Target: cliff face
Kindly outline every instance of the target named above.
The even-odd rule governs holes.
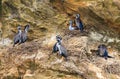
[[[120,1],[118,0],[2,0],[2,21],[0,25],[1,31],[1,35],[3,39],[0,42],[0,78],[3,79],[41,79],[39,78],[46,79],[120,79],[120,53],[119,55],[120,47]],[[26,24],[30,24],[30,29],[28,33],[29,38],[26,44],[22,44],[12,49],[12,40],[14,36],[17,31],[17,25],[21,25],[23,30]],[[68,61],[62,61],[60,57],[54,54],[50,56],[52,49],[53,44],[54,46],[55,40],[55,36],[59,34],[63,39],[63,44],[67,50],[68,54]],[[75,18],[75,14],[79,13],[85,28],[85,33],[81,33],[78,31],[68,31],[68,21]],[[107,60],[101,57],[96,56],[95,51],[98,45],[104,43],[108,48],[109,55],[114,57]]]
[[[59,14],[57,14],[57,11],[52,8],[48,2],[43,0],[44,1],[38,0],[17,0],[19,1],[13,0],[3,0],[3,8],[4,6],[3,13],[4,21],[3,26],[6,26],[4,27],[3,28],[4,31],[3,36],[8,37],[14,38],[13,37],[13,36],[16,31],[16,28],[19,24],[20,25],[24,28],[24,27],[26,24],[30,24],[31,25],[30,28],[30,35],[29,35],[31,39],[31,40],[36,38],[40,38],[47,35],[51,35],[51,33],[55,33],[56,27],[64,22],[65,17],[63,15]]]
[[[98,33],[102,34],[103,38],[101,36],[101,40],[105,42],[110,42],[107,40],[112,39],[113,41],[111,42],[117,43],[119,43],[114,41],[119,41],[120,36],[120,27],[119,29],[120,24],[119,19],[120,15],[119,6],[119,0],[103,0],[105,1],[97,0],[91,0],[93,1],[88,0],[84,1],[80,0],[69,0],[71,1],[66,0],[63,2],[60,0],[49,1],[47,0],[25,0],[27,1],[21,0],[17,1],[11,0],[2,0],[3,6],[3,26],[4,26],[2,31],[3,37],[13,38],[14,35],[16,31],[16,27],[21,24],[23,29],[26,24],[30,24],[31,26],[30,32],[29,34],[30,40],[36,39],[37,38],[41,38],[45,36],[51,37],[49,36],[62,33],[63,32],[58,32],[64,29],[67,29],[67,26],[68,20],[73,18],[73,17],[76,13],[80,13],[81,17],[82,20],[87,29],[89,29],[90,30],[91,29],[97,32]],[[93,32],[92,30],[91,32]],[[112,38],[109,38],[110,37]]]

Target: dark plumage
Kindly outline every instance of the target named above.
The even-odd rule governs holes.
[[[106,49],[103,55],[103,56],[107,61],[108,55],[108,53]]]
[[[82,22],[80,18],[80,14],[76,14],[76,20],[75,18],[76,26],[81,30],[79,31],[83,32],[83,28],[84,30]]]
[[[56,41],[58,42],[62,42],[62,36],[61,38],[58,34],[56,37]]]
[[[21,26],[18,26],[18,32],[15,36],[14,38],[14,42],[13,46],[14,48],[15,44],[19,43],[20,44],[22,40],[21,39],[22,30],[21,32]]]
[[[109,57],[106,45],[102,44],[98,46],[98,55],[105,58],[107,60],[109,58],[114,58],[110,56]]]
[[[106,45],[102,44],[98,46],[98,55],[101,56],[102,56],[107,48],[106,49]]]
[[[55,53],[59,51],[57,46],[56,45],[58,43],[55,43],[55,44],[53,47],[52,53]]]
[[[60,42],[61,42],[62,38],[60,36],[56,36],[56,41],[58,41],[54,44],[53,48],[52,53],[55,53],[59,51],[58,46],[57,48],[57,43]]]
[[[67,51],[64,46],[62,46],[61,40],[63,39],[61,37],[57,37],[57,41],[56,45],[59,51],[59,54],[65,58],[67,61],[68,54],[67,56]]]
[[[18,32],[15,36],[14,38],[14,42],[13,46],[14,48],[15,44],[20,43],[18,44],[24,43],[27,39],[27,33],[29,29],[30,26],[28,25],[26,25],[23,32],[21,30],[21,26],[18,26]]]
[[[26,25],[23,32],[22,33],[21,38],[23,44],[27,39],[27,33],[29,29],[30,26],[28,25]]]
[[[57,46],[59,50],[59,54],[65,58],[67,60],[68,55],[67,54],[67,49],[66,51],[65,47],[63,47],[61,43],[57,43]]]
[[[65,46],[64,48],[61,43],[62,39],[60,36],[56,36],[56,39],[57,41],[53,47],[53,51],[51,52],[55,53],[59,51],[58,55],[59,54],[62,56],[67,60],[67,55],[68,57],[66,49],[65,50]]]

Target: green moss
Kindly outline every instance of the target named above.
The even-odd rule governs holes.
[[[66,75],[61,73],[60,75],[60,73],[56,76],[59,77],[66,77],[64,76]]]
[[[28,7],[32,7],[32,5],[33,1],[31,0],[20,0],[22,4],[23,4]]]
[[[38,68],[38,64],[36,64],[34,60],[29,60],[25,62],[25,66],[28,70],[29,69],[33,71],[37,69]]]
[[[118,17],[115,21],[115,23],[119,23],[120,25],[120,17]]]
[[[111,74],[109,74],[110,78],[111,79],[117,79],[115,75]]]
[[[25,7],[21,8],[21,10],[23,13],[32,17],[34,17],[34,15],[32,11],[28,8],[23,8]]]
[[[11,0],[13,6],[17,7],[18,9],[20,4],[21,4],[20,0]]]
[[[5,1],[2,5],[3,11],[3,13],[5,16],[10,13],[13,14],[17,13],[16,14],[19,12],[18,11],[17,7],[16,7],[11,3],[13,2],[9,2]]]

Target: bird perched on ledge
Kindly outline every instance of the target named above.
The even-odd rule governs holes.
[[[80,18],[80,14],[76,14],[76,18],[75,21],[76,25],[80,30],[80,32],[83,32],[84,26],[83,28],[83,24]]]
[[[59,51],[59,53],[58,54],[65,58],[66,61],[68,56],[67,53],[67,52],[65,48],[65,47],[62,46],[62,38],[60,36],[56,36],[56,39],[57,41],[53,47],[53,51],[51,52],[55,53]]]
[[[18,26],[17,29],[18,29],[18,33],[14,36],[14,42],[13,46],[14,48],[15,44],[19,43],[20,45],[21,41],[21,37],[22,31],[21,30],[21,26]]]
[[[20,42],[23,43],[27,40],[27,33],[29,29],[30,25],[26,25],[23,32],[22,31],[21,38],[22,41]]]
[[[52,53],[55,53],[59,51],[58,46],[57,48],[57,43],[60,42],[62,42],[62,38],[60,36],[56,36],[56,41],[58,41],[54,44],[53,48]]]
[[[27,39],[27,33],[29,29],[30,25],[26,25],[23,32],[22,33],[21,26],[18,26],[18,32],[14,37],[14,42],[13,47],[18,43],[19,44],[24,43]]]
[[[107,60],[109,58],[113,58],[113,57],[108,55],[108,53],[106,45],[102,44],[98,46],[98,55],[105,58]]]
[[[72,20],[70,20],[69,23],[69,29],[70,31],[80,29],[78,27],[74,27],[73,24]]]

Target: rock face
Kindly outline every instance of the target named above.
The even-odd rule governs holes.
[[[45,37],[51,38],[52,35],[61,34],[64,32],[60,32],[67,28],[67,22],[69,19],[73,19],[73,18],[76,13],[80,13],[83,24],[84,24],[87,31],[90,31],[89,36],[96,40],[106,42],[110,44],[114,43],[115,47],[119,49],[120,42],[120,27],[119,29],[120,24],[119,19],[120,15],[119,4],[120,3],[119,0],[109,0],[100,1],[102,0],[95,1],[97,0],[88,1],[90,0],[86,1],[79,0],[77,1],[73,0],[69,1],[70,0],[66,0],[63,2],[60,1],[62,0],[56,0],[48,2],[50,1],[48,0],[25,0],[27,1],[21,0],[17,1],[11,0],[2,0],[2,4],[3,10],[2,8],[3,16],[3,21],[2,26],[4,26],[0,32],[5,39],[7,37],[13,39],[14,34],[15,35],[17,28],[18,25],[21,25],[23,30],[26,24],[30,24],[30,30],[28,36],[29,36],[29,40],[32,40],[44,37],[47,36]],[[96,37],[96,35],[99,36],[100,34],[100,38]]]
[[[96,56],[97,55],[89,51],[92,49],[98,49],[95,47],[99,45],[100,44],[89,40],[88,36],[80,36],[78,33],[77,37],[75,36],[69,37],[65,36],[64,40],[63,38],[64,43],[69,55],[68,57],[68,61],[61,60],[61,57],[60,57],[55,54],[49,55],[51,54],[51,50],[49,50],[53,47],[45,47],[44,43],[41,41],[42,42],[31,41],[33,42],[28,42],[25,44],[19,45],[19,49],[18,47],[12,48],[8,48],[2,52],[0,56],[1,70],[0,72],[1,78],[6,79],[12,78],[13,79],[18,79],[16,78],[25,79],[41,79],[39,78],[48,79],[57,79],[55,78],[68,79],[93,79],[91,78],[98,79],[103,79],[108,78],[108,79],[112,78],[115,79],[119,79],[119,75],[120,73],[119,68],[120,64],[119,55],[118,51],[114,50],[114,53],[110,51],[109,50],[109,55],[116,57],[106,60],[104,58]],[[115,53],[116,51],[116,55]]]
[[[120,15],[119,16],[120,12],[120,11],[117,4],[119,4],[119,1],[117,0],[112,0],[114,1],[110,0],[109,1],[107,0],[102,1],[100,0],[96,0],[98,1],[94,0],[90,1],[90,0],[85,1],[81,0],[80,1],[78,0],[74,1],[76,0],[67,0],[62,4],[57,4],[57,0],[56,3],[53,3],[54,7],[55,7],[60,11],[67,13],[70,19],[73,19],[73,17],[76,13],[80,13],[81,17],[81,18],[86,29],[86,31],[89,31],[89,33],[88,33],[91,39],[95,40],[96,41],[102,41],[102,43],[106,43],[110,45],[115,45],[115,48],[119,49],[120,45],[120,30],[119,25],[120,27],[120,22],[118,21],[116,21]],[[60,8],[56,6],[61,6],[61,8]]]
[[[119,19],[120,15],[120,5],[119,7],[120,1],[118,0],[2,0],[2,22],[0,22],[1,34],[2,40],[0,40],[0,79],[120,79],[120,53],[119,55],[120,47],[120,24]],[[26,24],[30,24],[30,29],[28,33],[28,37],[29,37],[28,41],[24,44],[19,45],[13,48],[12,47],[12,41],[14,35],[17,31],[17,25],[21,25],[23,30]],[[68,54],[68,61],[63,61],[59,55],[53,54],[51,56],[52,47],[56,41],[55,40],[55,36],[59,34],[63,37],[63,42],[62,43],[67,50]],[[75,13],[79,13],[85,28],[85,32],[81,34],[78,30],[74,31],[68,31],[68,21],[75,18]],[[104,43],[107,46],[110,57],[111,56],[115,58],[109,58],[106,61],[103,57],[98,57],[95,52],[97,51],[97,46]]]
[[[30,31],[29,36],[31,39],[32,40],[36,38],[40,38],[49,34],[50,36],[52,32],[53,33],[56,33],[56,28],[57,30],[58,25],[62,24],[62,26],[66,18],[61,14],[57,14],[57,11],[52,8],[47,0],[45,1],[46,0],[41,1],[43,0],[21,0],[17,1],[13,0],[2,0],[3,6],[4,7],[3,10],[3,15],[4,19],[3,26],[6,26],[4,27],[3,28],[4,34],[3,32],[4,37],[14,38],[13,37],[16,31],[18,25],[22,25],[22,30],[26,24],[30,24]]]

